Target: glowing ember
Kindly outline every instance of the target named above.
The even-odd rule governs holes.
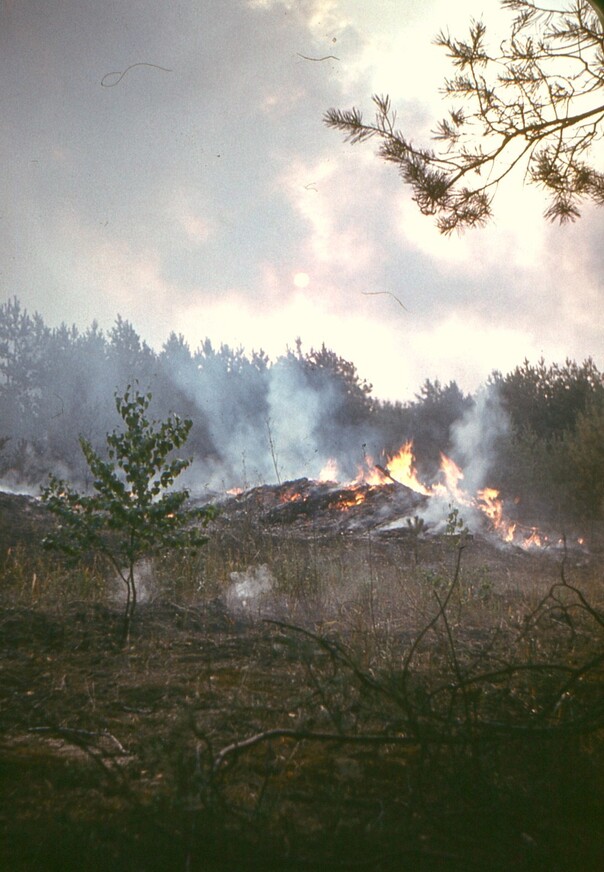
[[[340,498],[337,502],[333,504],[334,508],[344,511],[361,503],[366,500],[366,494],[359,490],[354,490]]]
[[[280,496],[280,501],[283,503],[298,501],[304,499],[303,494],[298,491],[292,489],[284,492]]]

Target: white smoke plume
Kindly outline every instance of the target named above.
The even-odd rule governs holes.
[[[502,405],[497,388],[493,385],[487,385],[476,394],[474,403],[462,418],[451,427],[452,455],[464,471],[463,488],[471,494],[489,484],[488,475],[496,456],[499,440],[508,433],[510,426],[508,415]]]
[[[238,372],[235,378],[219,367],[199,373],[175,370],[173,376],[203,418],[219,456],[208,457],[207,463],[196,457],[194,467],[181,479],[195,493],[205,489],[223,491],[235,487],[247,487],[302,478],[318,478],[321,470],[337,452],[338,467],[346,473],[356,469],[366,442],[378,441],[370,423],[355,424],[348,421],[335,422],[346,397],[329,379],[312,383],[303,368],[290,358],[284,356],[263,373],[250,369]]]

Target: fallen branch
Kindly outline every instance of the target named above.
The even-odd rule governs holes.
[[[130,756],[129,752],[125,749],[121,743],[113,734],[106,730],[100,731],[90,731],[77,728],[43,726],[29,728],[29,732],[46,733],[52,733],[68,740],[75,739],[75,744],[79,744],[89,739],[106,738],[110,739],[117,747],[121,755]]]
[[[53,726],[29,727],[29,733],[45,733],[59,737],[64,741],[77,747],[87,754],[110,780],[119,782],[124,787],[128,787],[122,772],[112,766],[108,766],[106,761],[111,760],[118,756],[130,756],[116,737],[107,731],[93,732],[81,729]],[[119,754],[109,754],[98,746],[98,738],[108,738],[112,740],[119,750]]]
[[[255,734],[247,738],[227,745],[216,754],[212,763],[212,773],[216,774],[228,758],[268,741],[275,739],[287,739],[299,742],[305,741],[355,745],[378,746],[396,745],[411,748],[419,748],[423,745],[466,745],[468,740],[466,734],[455,734],[454,730],[450,730],[446,735],[428,732],[419,739],[413,736],[403,735],[387,735],[379,734],[357,735],[299,730],[284,728],[276,728]],[[495,741],[507,738],[517,738],[521,736],[528,739],[549,738],[560,735],[587,735],[601,730],[604,726],[601,719],[594,721],[585,718],[571,723],[548,726],[525,724],[514,724],[492,721],[475,724],[476,732],[472,741]]]
[[[222,748],[214,758],[212,766],[213,774],[218,771],[227,758],[264,742],[280,738],[290,739],[294,741],[303,741],[326,742],[340,744],[387,745],[396,745],[410,747],[419,747],[419,743],[414,737],[399,735],[349,735],[338,733],[316,732],[283,728],[277,728],[258,733]]]

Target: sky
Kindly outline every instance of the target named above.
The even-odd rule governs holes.
[[[581,221],[561,228],[545,222],[542,193],[516,183],[501,189],[490,226],[444,239],[429,218],[420,215],[393,167],[375,156],[376,143],[352,146],[321,122],[326,109],[358,106],[371,115],[371,94],[390,93],[401,126],[423,142],[448,107],[438,90],[451,68],[433,40],[439,29],[463,36],[472,17],[500,26],[507,20],[495,0],[363,0],[104,0],[1,0],[0,5],[0,177],[4,194],[0,214],[0,302],[16,295],[30,312],[38,311],[48,324],[111,327],[119,313],[157,351],[172,331],[183,334],[193,350],[204,340],[265,351],[274,359],[301,338],[303,350],[325,345],[353,363],[381,399],[408,401],[426,379],[455,380],[465,390],[474,390],[495,369],[508,372],[524,360],[555,362],[591,357],[604,369],[604,211],[585,207]]]

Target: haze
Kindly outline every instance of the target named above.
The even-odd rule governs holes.
[[[119,312],[157,350],[173,330],[195,347],[205,338],[279,355],[300,336],[306,349],[323,343],[355,364],[379,398],[407,400],[426,378],[455,379],[464,390],[472,390],[496,368],[506,372],[525,358],[553,361],[591,356],[601,365],[602,336],[603,212],[586,209],[580,222],[560,229],[543,221],[545,203],[538,191],[522,189],[521,178],[503,193],[492,226],[451,239],[440,238],[431,220],[420,216],[393,168],[376,159],[373,144],[351,147],[320,121],[327,108],[359,106],[370,112],[371,93],[390,92],[402,125],[423,140],[446,109],[437,92],[448,66],[443,52],[430,43],[440,28],[462,35],[472,15],[496,24],[506,20],[497,2],[408,2],[341,0],[185,0],[173,3],[68,1],[60,3],[4,2],[0,14],[0,67],[4,99],[0,124],[4,199],[0,225],[1,282],[4,300],[16,295],[29,311],[38,310],[47,323],[111,326]]]

